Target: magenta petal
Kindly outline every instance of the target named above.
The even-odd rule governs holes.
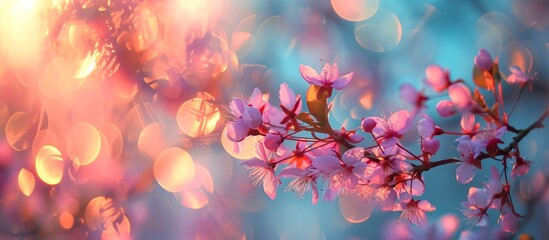
[[[264,168],[269,167],[267,163],[261,160],[257,159],[252,159],[242,162],[241,165],[242,165],[253,168],[253,167],[257,167]]]
[[[248,128],[243,119],[239,119],[235,122],[229,123],[226,125],[227,131],[226,130],[226,135],[228,139],[234,142],[238,142],[242,140],[247,136],[248,132]]]
[[[265,147],[270,150],[272,151],[276,151],[283,141],[282,136],[281,138],[280,134],[274,133],[269,133],[265,136],[264,143]]]
[[[299,69],[302,77],[309,83],[314,85],[321,86],[322,84],[321,80],[321,76],[311,67],[306,65],[300,65]]]
[[[426,200],[420,200],[418,203],[418,208],[426,212],[430,212],[435,211],[436,208],[429,202]]]
[[[501,224],[501,230],[507,232],[511,233],[515,233],[517,231],[518,227],[518,220],[516,216],[511,212],[508,212],[500,216]]]
[[[446,118],[447,117],[454,115],[456,112],[453,101],[448,100],[443,100],[436,104],[436,109],[439,115]]]
[[[304,174],[305,176],[305,171],[301,169],[293,167],[287,167],[280,172],[279,177],[286,178],[298,178],[303,176]]]
[[[388,123],[392,126],[392,130],[393,130],[401,134],[405,133],[409,130],[411,126],[411,122],[409,112],[406,110],[402,110],[392,114],[390,118],[388,119]]]
[[[312,204],[315,205],[318,203],[319,196],[319,192],[317,187],[316,184],[312,183],[311,185],[312,189]]]
[[[457,181],[463,184],[469,183],[473,179],[475,175],[476,167],[471,164],[464,163],[457,167],[456,172],[456,177]]]
[[[477,67],[481,70],[489,71],[492,67],[492,59],[490,53],[484,49],[480,49],[478,54],[477,55],[474,59],[474,62]]]
[[[286,83],[282,83],[280,86],[279,94],[279,98],[282,106],[283,106],[288,109],[292,109],[296,101],[296,96],[293,90],[291,88],[290,89]]]
[[[338,170],[342,168],[341,163],[340,165],[339,159],[333,156],[319,156],[313,159],[313,166],[315,167],[322,172],[326,174],[330,174],[336,170]]]
[[[247,126],[248,128],[255,129],[259,127],[262,123],[262,117],[261,112],[257,109],[253,107],[246,106],[243,114],[242,118]]]
[[[417,125],[419,134],[422,138],[431,138],[435,133],[435,125],[432,119],[430,118],[422,118],[418,123]]]
[[[449,94],[450,98],[458,110],[462,111],[466,111],[471,107],[472,103],[472,97],[471,93],[469,89],[465,84],[461,83],[455,83],[449,87]]]
[[[274,171],[270,170],[265,170],[270,172],[268,173],[266,173],[266,175],[264,179],[263,180],[263,185],[264,191],[267,195],[270,198],[274,200],[276,196],[276,189],[278,181],[275,177],[274,175]]]
[[[419,97],[419,93],[411,84],[405,83],[400,86],[399,93],[400,98],[406,102],[411,104],[414,105],[415,105]]]
[[[353,76],[353,72],[350,73],[338,78],[332,82],[332,86],[337,90],[341,90],[347,86],[350,82]]]

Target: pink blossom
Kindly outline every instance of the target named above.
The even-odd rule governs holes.
[[[440,146],[440,142],[438,139],[430,138],[426,138],[421,140],[421,150],[425,153],[431,154],[435,154],[439,150]]]
[[[364,132],[366,132],[371,133],[374,128],[375,128],[377,123],[376,122],[374,118],[369,117],[367,118],[363,118],[361,122],[361,126]]]
[[[451,85],[448,90],[449,90],[449,96],[454,105],[459,112],[470,112],[475,105],[475,104],[472,98],[472,95],[468,87],[464,84],[460,82],[461,83],[456,83]]]
[[[364,155],[364,148],[356,147],[346,151],[341,158],[341,162],[337,157],[331,156],[319,156],[313,159],[313,166],[327,176],[330,181],[331,188],[342,188],[348,190],[352,190],[363,176],[366,166],[362,159]]]
[[[428,98],[421,92],[416,90],[412,85],[406,83],[402,85],[401,86],[399,90],[399,95],[402,100],[414,107],[414,113],[418,112],[425,108],[425,102]]]
[[[522,158],[520,156],[516,158],[516,161],[514,167],[513,165],[512,173],[512,177],[518,176],[522,176],[529,172],[530,171],[530,167],[531,161],[527,161]]]
[[[476,133],[480,127],[480,125],[479,123],[475,124],[475,115],[471,113],[468,112],[463,114],[461,119],[460,123],[462,130],[463,133],[472,134]]]
[[[533,79],[532,77],[527,75],[521,68],[515,65],[514,65],[510,67],[511,74],[510,75],[506,80],[508,84],[515,84],[524,85],[529,81]]]
[[[453,115],[457,112],[456,111],[454,104],[451,100],[441,100],[441,101],[437,103],[436,108],[437,111],[440,116],[444,117],[448,117]]]
[[[228,123],[226,127],[227,127],[226,135],[228,139],[234,142],[238,142],[242,140],[247,137],[250,130],[256,129],[260,127],[264,121],[264,117],[262,113],[265,109],[269,107],[268,103],[262,99],[262,94],[259,89],[255,88],[252,95],[248,101],[238,98],[234,98],[229,105],[229,108],[234,118],[232,122]]]
[[[400,206],[402,210],[402,213],[400,217],[400,221],[405,220],[417,225],[427,220],[425,212],[430,212],[435,211],[435,207],[431,203],[426,200],[414,200],[411,195],[407,194],[408,193],[404,193],[400,195]]]
[[[426,76],[425,83],[436,91],[438,92],[442,92],[448,88],[451,84],[449,77],[449,72],[436,65],[431,65],[426,68],[425,72]]]
[[[280,146],[283,143],[284,139],[281,133],[280,133],[276,131],[270,131],[266,136],[265,135],[264,144],[266,148],[272,151],[276,151]]]
[[[490,123],[489,128],[478,134],[473,137],[473,140],[478,141],[479,141],[482,146],[486,148],[486,150],[488,153],[493,155],[497,153],[498,148],[498,144],[503,143],[505,143],[500,139],[503,137],[507,130],[506,126],[502,126],[498,128],[498,127]]]
[[[302,76],[308,83],[321,87],[325,87],[332,88],[332,87],[338,90],[341,90],[346,87],[349,83],[353,76],[353,72],[347,74],[343,76],[339,77],[339,73],[338,68],[336,63],[332,64],[326,63],[323,68],[320,74],[315,71],[312,67],[305,65],[300,65],[299,69]]]
[[[358,134],[357,135],[355,130],[348,131],[343,127],[342,127],[341,131],[337,131],[336,134],[337,135],[341,136],[342,138],[351,143],[360,143],[363,139],[364,141],[364,137]]]
[[[435,126],[434,122],[430,117],[426,116],[420,120],[417,125],[419,136],[422,138],[430,138],[434,136],[435,132]]]
[[[458,229],[459,225],[459,219],[454,215],[450,214],[446,214],[437,220],[435,223],[431,224],[412,225],[400,224],[394,223],[389,225],[385,232],[385,239],[390,240],[448,240],[452,238]]]
[[[518,220],[516,215],[511,212],[507,211],[509,212],[502,213],[500,216],[499,221],[501,226],[501,230],[505,232],[511,233],[515,233],[518,229]]]
[[[376,117],[372,117],[377,123],[372,132],[374,135],[375,139],[382,147],[386,148],[390,148],[394,146],[398,143],[399,139],[409,130],[411,125],[411,121],[409,113],[405,110],[402,110],[392,114],[387,120],[380,118]]]
[[[297,126],[297,121],[296,117],[301,111],[302,106],[300,94],[296,96],[294,92],[286,83],[282,83],[280,87],[279,93],[281,105],[280,106],[285,115],[285,117],[278,123],[282,124],[286,124],[288,126]]]
[[[250,160],[244,162],[241,164],[252,170],[250,174],[251,182],[252,185],[257,186],[262,183],[264,191],[272,200],[276,197],[276,189],[278,184],[280,184],[279,180],[275,176],[275,170],[276,164],[272,161],[270,157],[272,152],[269,150],[262,143],[256,145],[256,150],[254,158]]]
[[[480,49],[479,52],[474,59],[474,62],[475,64],[480,70],[489,71],[492,69],[492,63],[493,65],[492,59],[490,54],[487,50],[483,49]]]
[[[471,222],[477,226],[485,226],[488,222],[486,211],[490,204],[491,198],[488,193],[485,189],[476,188],[471,186],[468,193],[468,201],[462,203],[463,208],[462,212]]]
[[[292,155],[286,161],[285,159],[285,163],[294,165],[295,167],[300,169],[304,169],[310,166],[311,166],[312,162],[309,156],[305,152],[308,148],[306,142],[300,141],[299,140],[296,144],[295,150],[293,150],[290,154]]]
[[[312,190],[312,203],[317,204],[319,198],[319,194],[316,181],[319,172],[310,166],[304,169],[296,168],[292,167],[286,168],[280,172],[279,177],[286,178],[295,178],[287,185],[286,190],[291,190],[295,193],[297,197],[301,198],[310,190]]]
[[[469,182],[474,178],[475,174],[475,168],[481,168],[480,161],[475,159],[480,155],[480,150],[481,144],[477,141],[473,141],[468,137],[463,137],[457,140],[459,143],[457,149],[460,154],[460,160],[463,161],[458,163],[459,165],[456,171],[456,177],[459,183],[465,184]]]

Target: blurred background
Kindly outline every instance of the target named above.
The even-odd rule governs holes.
[[[283,81],[303,96],[308,86],[297,69],[301,63],[320,69],[324,62],[337,62],[341,73],[355,72],[351,86],[333,95],[332,126],[358,127],[363,117],[380,115],[409,107],[398,96],[399,84],[409,83],[422,90],[427,65],[437,64],[449,70],[451,78],[472,83],[473,58],[483,47],[498,59],[503,76],[509,75],[509,66],[516,65],[529,74],[537,77],[530,92],[525,89],[509,122],[521,129],[535,121],[548,104],[549,46],[549,3],[543,0],[397,1],[363,0],[203,0],[0,0],[0,239],[380,239],[388,223],[397,221],[399,213],[372,211],[359,199],[344,198],[312,205],[307,194],[303,200],[283,190],[286,182],[279,188],[276,201],[270,200],[261,189],[251,187],[247,172],[239,163],[251,157],[252,148],[236,153],[222,132],[228,116],[227,106],[232,97],[247,97],[256,86],[270,96],[272,104],[278,104],[278,88]],[[460,202],[465,201],[469,186],[478,186],[488,179],[488,164],[469,185],[460,185],[455,178],[455,166],[448,165],[423,174],[427,185],[424,197],[438,208],[428,215],[432,221],[449,212],[461,218]],[[547,173],[549,154],[546,128],[533,131],[521,144],[523,157],[534,162],[529,176],[514,179],[514,196],[520,211],[525,208],[520,204],[531,198],[532,185]],[[548,238],[549,213],[546,201],[541,201],[533,218],[518,233],[526,232],[539,239]],[[439,118],[434,109],[436,101],[430,101],[426,110],[442,128],[459,131],[459,117]],[[441,159],[457,155],[453,139],[447,138],[436,157]],[[510,104],[519,94],[520,88],[505,85],[504,92]],[[417,150],[417,140],[411,137],[403,143]],[[491,216],[494,224],[498,216]]]

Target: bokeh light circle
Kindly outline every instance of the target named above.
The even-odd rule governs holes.
[[[40,179],[46,183],[50,185],[55,185],[59,183],[63,175],[64,164],[61,152],[56,148],[49,145],[45,145],[39,150],[35,159],[35,163],[36,171]]]
[[[25,150],[30,147],[33,140],[32,131],[33,133],[33,127],[37,120],[37,118],[28,113],[24,112],[16,112],[9,118],[7,122],[5,127],[5,131],[6,139],[8,143],[14,150],[21,151]]]
[[[220,114],[219,110],[208,98],[206,93],[204,98],[199,97],[188,100],[179,107],[176,117],[177,123],[182,132],[191,137],[199,137],[204,136],[212,132],[215,128],[220,118]]]
[[[380,4],[380,0],[330,0],[331,4],[333,8],[337,15],[346,20],[351,21],[362,21],[367,19],[371,17],[376,13],[378,9]]]
[[[35,178],[33,174],[28,170],[24,168],[22,168],[19,173],[18,176],[18,184],[19,188],[24,195],[29,197],[32,193],[35,187]]]
[[[195,170],[193,179],[189,186],[184,190],[175,194],[177,198],[183,206],[192,209],[200,209],[204,207],[210,200],[211,195],[214,190],[213,180],[211,174],[206,168],[199,164],[194,164]]]
[[[75,164],[80,165],[87,165],[93,162],[97,157],[100,151],[101,145],[101,138],[99,133],[97,129],[92,125],[88,123],[83,122],[79,122],[72,125],[68,132],[66,136],[66,144],[67,152],[69,156]]]
[[[341,213],[346,220],[351,223],[360,223],[366,221],[371,215],[373,209],[373,205],[367,202],[362,199],[355,196],[344,195],[339,198],[339,209]]]
[[[170,192],[176,192],[181,191],[189,185],[193,179],[195,170],[194,168],[194,164],[190,155],[185,151],[179,148],[168,148],[159,154],[156,158],[154,165],[154,174],[155,178],[161,187]]]
[[[225,127],[221,134],[221,142],[224,149],[228,153],[233,157],[240,160],[248,160],[254,157],[255,152],[257,148],[255,147],[257,142],[262,140],[265,137],[259,136],[248,136],[243,140],[237,143],[230,141],[226,135],[227,128]]]
[[[514,65],[519,67],[523,71],[527,73],[531,71],[533,64],[533,58],[532,54],[529,49],[519,42],[515,41],[507,43],[502,49],[499,58],[499,69],[503,76],[506,77],[510,75],[510,67]]]
[[[388,10],[383,9],[379,9],[375,15],[368,20],[358,23],[355,28],[355,38],[359,45],[370,51],[377,52],[386,52],[391,50],[399,44],[402,36],[402,26],[399,19],[395,14]]]

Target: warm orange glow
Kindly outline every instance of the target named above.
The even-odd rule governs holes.
[[[24,112],[17,112],[12,115],[7,121],[5,129],[6,139],[9,144],[14,150],[21,151],[25,150],[30,147],[32,140],[32,127],[37,122],[37,118],[28,113]]]
[[[215,128],[220,118],[220,113],[218,108],[214,106],[215,105],[209,101],[214,99],[212,96],[206,93],[199,97],[188,100],[181,105],[177,113],[176,117],[178,125],[182,132],[191,137],[200,137],[211,133]]]
[[[332,0],[330,1],[335,12],[342,18],[349,21],[362,21],[367,19],[373,16],[377,11],[379,7],[380,0]]]
[[[98,230],[106,231],[108,229],[112,230],[112,226],[113,222],[120,214],[124,214],[120,210],[113,205],[114,204],[111,198],[107,198],[103,196],[101,196],[93,199],[89,202],[86,208],[85,215],[85,222],[89,229],[93,231]]]
[[[190,155],[184,150],[177,148],[170,148],[165,150],[157,156],[154,165],[154,174],[155,178],[161,187],[168,191],[173,192],[181,191],[189,185],[193,179],[194,175],[194,164]]]
[[[339,208],[341,213],[346,220],[351,223],[359,223],[367,220],[370,216],[373,210],[373,206],[362,199],[355,196],[344,195],[339,198]]]
[[[64,211],[66,212],[62,212],[59,216],[59,222],[62,228],[63,227],[65,229],[70,229],[73,227],[74,223],[74,218],[72,214],[68,212]]]
[[[108,229],[104,231],[103,232],[101,236],[101,240],[128,240],[132,239],[130,234],[131,232],[131,228],[129,219],[124,215],[121,222],[113,222],[112,226]],[[113,226],[116,225],[116,228]]]
[[[194,164],[195,170],[194,177],[188,188],[181,192],[176,193],[176,197],[180,199],[181,204],[186,207],[192,209],[200,209],[204,207],[208,203],[212,193],[214,189],[213,181],[208,169],[198,164]]]
[[[221,134],[221,142],[225,150],[233,157],[237,159],[243,160],[247,160],[253,158],[256,150],[255,149],[256,144],[255,143],[263,138],[262,136],[250,136],[238,143],[235,143],[229,140],[226,135],[226,127]]]
[[[159,123],[153,123],[146,126],[141,132],[138,139],[138,150],[142,153],[152,158],[153,159],[165,149],[169,146],[166,142],[166,137],[164,133],[164,129]]]
[[[18,184],[19,188],[24,195],[29,196],[31,195],[35,187],[35,178],[33,174],[28,170],[24,168],[22,168],[19,173],[18,178]]]
[[[66,136],[66,144],[67,152],[69,156],[74,163],[78,165],[87,165],[94,161],[97,157],[100,151],[101,144],[101,140],[100,135],[97,129],[92,125],[88,123],[81,122],[73,124]]]
[[[63,159],[60,151],[56,148],[52,146],[46,145],[39,150],[35,159],[36,172],[41,180],[50,185],[54,185],[58,184],[63,176],[63,172],[64,166]]]

